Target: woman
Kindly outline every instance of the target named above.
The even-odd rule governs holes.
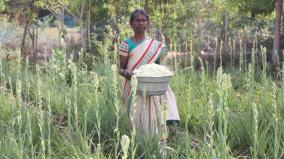
[[[131,15],[130,20],[130,24],[134,32],[134,36],[122,42],[119,49],[120,61],[120,69],[119,71],[120,75],[124,76],[125,78],[123,82],[123,98],[124,102],[127,106],[128,111],[128,115],[130,114],[132,107],[130,96],[131,90],[131,81],[132,71],[142,65],[152,63],[161,63],[159,58],[162,54],[164,49],[164,45],[160,42],[152,38],[145,37],[146,31],[149,25],[149,17],[147,13],[142,9],[136,9]],[[137,94],[136,99],[136,105],[134,117],[134,124],[139,134],[147,134],[151,135],[161,133],[161,129],[164,127],[162,119],[162,106],[165,105],[167,106],[167,124],[176,124],[180,119],[176,103],[175,97],[170,87],[169,89],[164,95],[160,96],[148,96],[144,99],[143,95]]]

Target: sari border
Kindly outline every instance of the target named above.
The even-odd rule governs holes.
[[[157,49],[151,58],[149,59],[147,63],[150,63],[154,57],[155,57],[162,45],[162,43],[160,43]]]
[[[151,41],[149,45],[142,55],[136,63],[136,65],[135,63],[131,69],[132,72],[138,65],[138,64],[142,63],[141,62],[148,52],[148,51],[152,45],[154,41],[154,39],[151,39]]]

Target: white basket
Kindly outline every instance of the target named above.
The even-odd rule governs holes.
[[[137,89],[137,90],[139,94],[143,94],[144,91],[146,91],[146,95],[153,95],[151,96],[158,95],[163,95],[168,89],[170,79],[171,81],[172,76],[154,77],[148,77],[136,76],[138,84]]]

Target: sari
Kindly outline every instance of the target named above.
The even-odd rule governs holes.
[[[144,96],[140,94],[136,94],[135,104],[131,103],[131,80],[124,79],[122,84],[123,88],[122,89],[123,95],[122,95],[124,103],[127,104],[128,116],[132,115],[135,128],[141,134],[147,134],[150,136],[157,134],[161,135],[165,129],[166,126],[165,123],[166,120],[180,120],[177,107],[175,96],[170,86],[164,95],[154,96]],[[160,57],[164,52],[165,46],[160,42],[153,38],[148,38],[136,45],[130,38],[122,42],[119,49],[119,54],[123,56],[128,56],[127,70],[132,71],[136,69],[140,66],[145,64],[149,64],[153,63],[160,58]],[[134,104],[136,108],[133,108]],[[132,111],[135,114],[131,114]],[[135,111],[130,110],[135,109]]]

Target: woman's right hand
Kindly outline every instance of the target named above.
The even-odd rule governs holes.
[[[125,69],[123,74],[126,79],[130,80],[133,74],[131,71],[126,70]]]
[[[131,71],[123,69],[120,69],[119,73],[124,77],[129,80],[130,80],[133,74]]]

